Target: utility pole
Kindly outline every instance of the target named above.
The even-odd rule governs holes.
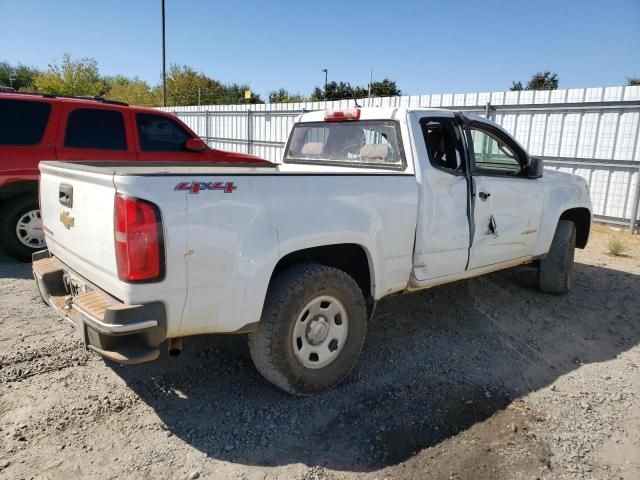
[[[371,99],[372,93],[373,74],[373,69],[371,69],[370,72],[370,78],[369,87],[368,98]]]
[[[323,69],[322,72],[324,72],[325,76],[324,87],[324,92],[325,102],[327,99],[327,93],[328,75],[328,69]]]
[[[163,106],[166,107],[166,55],[165,32],[165,0],[161,0],[162,22],[162,74],[163,96]]]

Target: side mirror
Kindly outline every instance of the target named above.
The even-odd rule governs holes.
[[[543,170],[544,166],[543,163],[543,159],[536,157],[530,157],[529,162],[527,166],[527,178],[539,178],[543,176]]]
[[[185,142],[185,146],[186,150],[192,151],[195,152],[201,152],[207,149],[207,145],[206,144],[202,139],[194,137],[195,138],[190,138]]]

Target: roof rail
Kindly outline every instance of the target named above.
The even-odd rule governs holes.
[[[105,99],[105,98],[97,96],[74,96],[54,94],[45,93],[37,92],[15,91],[15,89],[10,90],[9,87],[0,87],[0,92],[3,92],[15,94],[34,95],[38,95],[47,98],[64,98],[73,99],[90,100],[102,103],[123,106],[129,106],[129,104],[127,103],[114,100]]]

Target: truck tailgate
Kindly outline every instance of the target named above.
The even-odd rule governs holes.
[[[102,173],[70,169],[41,163],[40,198],[45,238],[49,251],[84,277],[88,278],[107,291],[116,293],[119,282],[116,263],[114,241],[114,200],[116,191],[113,181],[113,173],[106,171]]]

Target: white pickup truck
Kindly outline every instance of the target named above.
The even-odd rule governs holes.
[[[179,353],[183,337],[202,334],[248,333],[251,358],[264,378],[292,394],[305,395],[325,392],[346,377],[358,358],[376,302],[389,295],[411,292],[530,262],[537,262],[540,291],[563,294],[570,289],[574,247],[585,248],[590,231],[591,207],[586,182],[579,177],[546,169],[501,127],[481,118],[444,110],[374,108],[303,113],[295,123],[281,164],[174,164],[94,162],[81,163],[41,162],[41,213],[48,250],[34,254],[33,272],[44,300],[77,326],[89,349],[119,363],[140,363],[158,358],[160,344],[167,341],[170,353]]]

